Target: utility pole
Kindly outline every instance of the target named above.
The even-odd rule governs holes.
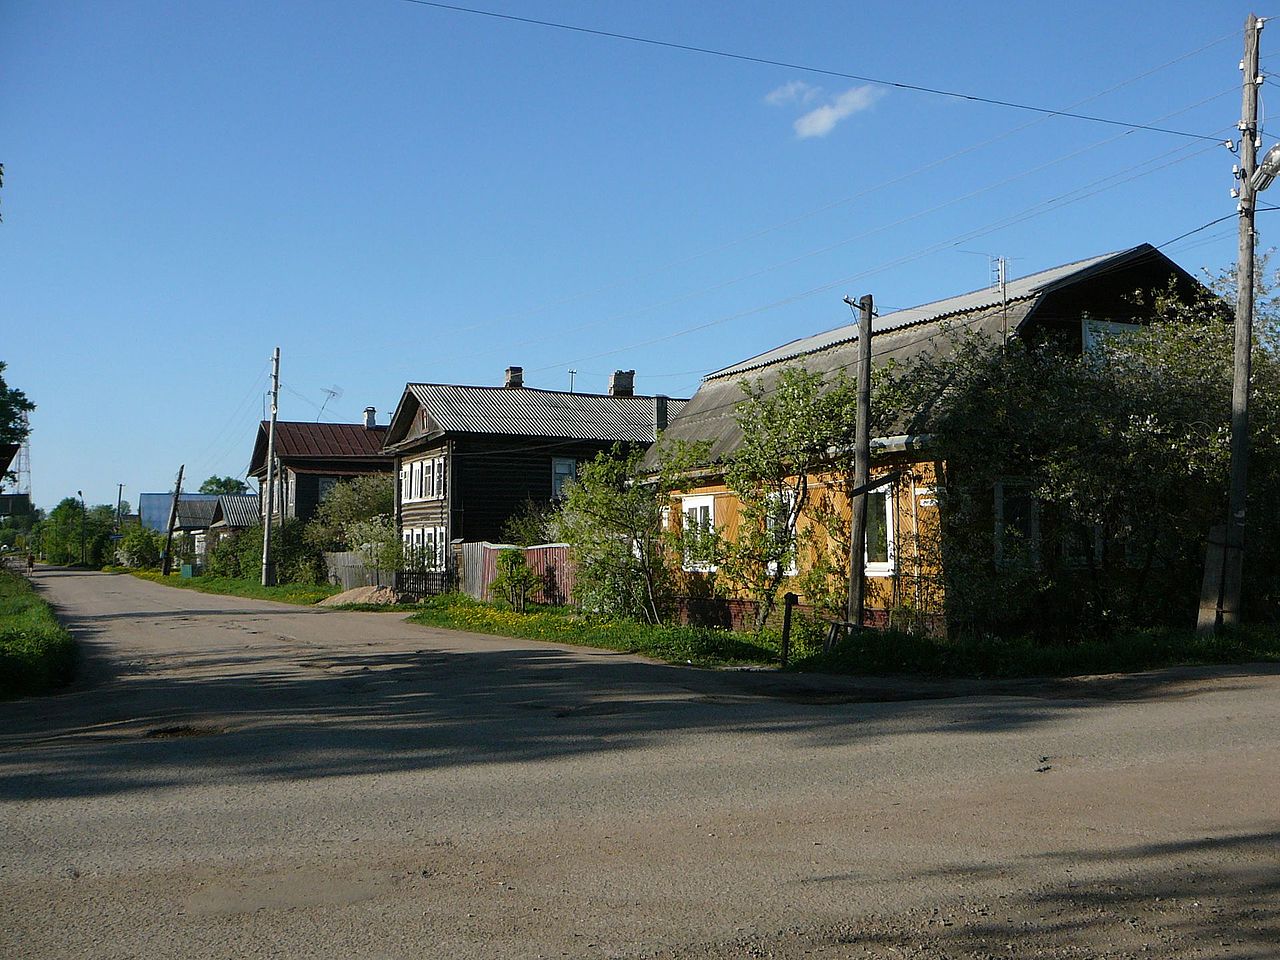
[[[275,482],[275,465],[274,461],[275,435],[278,406],[280,351],[278,346],[274,349],[270,416],[267,455],[266,500],[264,511],[264,519],[261,585],[266,586],[274,585],[275,580],[274,566],[270,560],[270,545]]]
[[[1007,260],[1004,256],[997,257],[997,280],[1001,297],[1002,315],[1002,344],[1007,347],[1008,339],[1008,319],[1007,310],[1008,306],[1007,291]]]
[[[119,534],[121,526],[121,512],[123,483],[118,483],[118,492],[115,516],[115,532]]]
[[[857,305],[859,316],[859,333],[858,337],[859,357],[856,408],[854,466],[852,489],[859,492],[851,498],[851,532],[846,620],[855,632],[861,630],[865,607],[865,550],[867,507],[867,486],[869,478],[870,453],[869,419],[870,411],[871,358],[873,299],[871,295],[863,295]],[[855,303],[847,297],[845,301],[852,309]]]
[[[166,543],[163,555],[162,566],[162,575],[168,576],[172,568],[171,552],[174,532],[176,524],[185,466],[185,464],[180,466],[177,476],[167,529]]]
[[[1230,445],[1229,507],[1226,527],[1219,624],[1225,626],[1235,625],[1240,621],[1245,542],[1248,452],[1248,405],[1250,386],[1254,299],[1254,271],[1256,188],[1251,181],[1257,165],[1258,132],[1257,127],[1258,89],[1263,80],[1259,72],[1259,39],[1264,22],[1250,12],[1245,25],[1240,133],[1239,227]]]

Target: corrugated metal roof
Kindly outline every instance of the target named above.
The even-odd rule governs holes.
[[[210,500],[193,500],[184,495],[179,500],[177,512],[176,527],[182,529],[207,529],[212,523],[217,505],[217,496]]]
[[[950,349],[946,335],[939,336],[953,320],[969,331],[991,337],[1018,331],[1052,295],[1073,285],[1101,280],[1108,276],[1163,288],[1171,276],[1195,285],[1196,281],[1152,245],[1144,244],[1126,250],[1083,260],[1036,273],[1007,283],[1007,304],[1003,306],[998,289],[989,288],[892,313],[873,321],[874,364],[896,361],[906,363],[923,353]],[[695,394],[663,435],[669,439],[709,443],[709,460],[720,461],[730,457],[744,439],[735,413],[744,396],[740,383],[748,380],[769,390],[786,369],[795,366],[826,377],[847,373],[855,377],[859,365],[856,323],[792,342],[706,376]],[[656,464],[655,450],[650,450],[645,461],[650,467]]]
[[[978,290],[875,317],[872,322],[872,335],[922,323],[935,321],[1000,305],[1002,301],[999,287],[988,287]],[[859,325],[855,322],[828,331],[793,341],[751,358],[708,374],[704,380],[735,376],[747,371],[828,348],[842,343],[857,341]],[[1147,245],[1122,250],[1055,267],[1006,282],[1006,297],[1010,303],[1034,297],[1053,285],[1105,264],[1110,260],[1127,257]]]
[[[386,430],[385,426],[366,427],[360,424],[276,421],[275,445],[277,456],[284,458],[356,457],[380,457]],[[263,421],[264,428],[269,424]]]
[[[259,519],[259,499],[257,495],[243,494],[241,495],[223,495],[218,498],[218,507],[216,519],[231,527],[247,527],[256,524]]]
[[[651,396],[621,396],[559,392],[539,389],[412,383],[406,386],[429,417],[447,433],[477,433],[554,438],[651,443],[655,440],[656,397]],[[675,416],[686,401],[667,397],[668,419]]]

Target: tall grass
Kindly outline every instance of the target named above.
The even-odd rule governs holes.
[[[10,571],[0,569],[0,698],[13,698],[46,692],[69,683],[74,677],[78,662],[78,651],[73,639],[57,620],[49,604],[37,595],[26,579]]]
[[[328,585],[306,584],[282,584],[265,587],[254,581],[242,579],[209,575],[187,578],[174,574],[167,577],[156,571],[130,571],[136,577],[169,586],[194,590],[199,592],[271,600],[300,605],[311,605],[337,593],[341,589]]]

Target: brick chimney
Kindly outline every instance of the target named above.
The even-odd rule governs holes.
[[[655,410],[655,431],[660,432],[666,429],[668,425],[668,397],[664,395],[656,395],[654,398]]]
[[[364,425],[365,429],[373,429],[376,425],[376,412],[375,407],[369,406],[364,409]]]
[[[523,387],[523,368],[520,366],[508,366],[505,372],[505,387],[508,389],[519,389]]]
[[[610,375],[608,393],[612,396],[634,396],[634,382],[635,370],[626,371],[616,370]]]

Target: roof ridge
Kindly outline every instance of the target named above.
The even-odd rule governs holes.
[[[524,386],[514,388],[502,386],[420,381],[409,381],[405,387],[446,387],[461,389],[491,391],[514,395],[522,393],[560,394],[565,396],[586,397],[595,397],[624,400],[639,399],[689,399],[659,394],[615,394],[579,391],[570,391]]]
[[[711,372],[702,378],[704,382],[740,375],[760,368],[814,354],[855,340],[858,323],[843,324],[792,340]],[[988,309],[1001,301],[996,299],[959,306],[955,309],[931,312],[930,308],[976,296],[988,291],[998,295],[999,286],[984,286],[892,311],[874,318],[872,335]],[[1022,302],[1033,298],[1044,291],[1035,284],[1036,279],[1049,274],[1062,273],[1055,283],[1080,270],[1092,268],[1136,252],[1151,245],[1144,243],[1045,268],[1030,274],[1007,281],[1006,286],[1032,284],[1028,290],[1007,297],[1007,302]],[[919,312],[920,318],[909,323],[891,325],[891,318]],[[850,330],[852,335],[815,343],[806,348],[800,345]],[[788,353],[781,352],[795,344],[797,349]]]

